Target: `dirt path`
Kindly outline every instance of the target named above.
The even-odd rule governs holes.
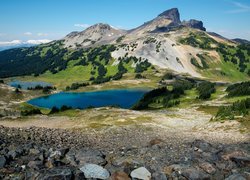
[[[26,128],[34,126],[37,127],[66,129],[73,130],[80,130],[91,135],[91,132],[94,132],[94,136],[97,136],[101,138],[107,136],[108,144],[116,136],[115,132],[119,129],[121,129],[122,134],[121,138],[128,138],[135,135],[135,131],[140,132],[140,129],[151,138],[146,139],[149,140],[154,137],[160,137],[164,139],[168,139],[170,138],[179,142],[180,143],[189,139],[203,139],[221,142],[226,142],[249,141],[249,134],[242,134],[239,130],[242,126],[236,121],[230,121],[222,123],[218,122],[210,122],[212,115],[207,114],[197,110],[196,106],[191,108],[157,111],[135,111],[111,108],[102,108],[79,111],[76,116],[71,117],[67,116],[35,116],[24,119],[12,120],[1,120],[0,125],[7,127],[17,127]],[[123,130],[125,129],[133,129],[133,131]],[[122,140],[115,138],[118,142]],[[143,142],[145,137],[141,137]],[[139,137],[144,135],[138,135]]]

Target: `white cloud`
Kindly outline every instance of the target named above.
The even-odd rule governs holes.
[[[48,43],[52,41],[53,40],[44,39],[40,39],[42,40],[30,40],[26,41],[26,43],[31,44],[39,44]]]
[[[46,33],[39,33],[36,35],[41,36],[48,36],[48,34]]]
[[[25,32],[24,35],[25,35],[29,36],[33,34],[30,32]]]
[[[234,2],[231,3],[235,6],[235,9],[228,11],[225,13],[234,14],[239,13],[243,13],[250,12],[250,6],[243,4],[239,2],[234,1]]]
[[[74,24],[75,27],[87,28],[91,26],[88,24]]]

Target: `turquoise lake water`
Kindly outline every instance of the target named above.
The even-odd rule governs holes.
[[[53,108],[51,107],[55,106],[59,108],[63,106],[64,105],[79,109],[85,109],[89,107],[97,107],[114,106],[118,106],[122,108],[127,109],[131,108],[147,91],[148,93],[148,90],[142,89],[120,89],[118,90],[110,90],[100,91],[88,92],[74,93],[70,93],[64,92],[47,96],[36,98],[29,101],[27,102],[30,104],[40,107],[49,108]]]

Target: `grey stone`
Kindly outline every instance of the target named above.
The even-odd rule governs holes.
[[[224,180],[245,180],[247,179],[243,176],[239,174],[233,174],[231,175]]]
[[[86,179],[87,178],[91,178],[102,179],[104,180],[109,178],[110,177],[110,173],[107,170],[100,166],[95,164],[86,164],[79,169],[84,173]]]

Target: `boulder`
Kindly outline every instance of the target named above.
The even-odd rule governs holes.
[[[82,171],[78,170],[74,173],[74,180],[81,180],[85,179],[84,173]]]
[[[203,162],[199,164],[199,167],[207,173],[209,174],[213,174],[217,171],[216,170],[213,166],[213,165],[207,162]]]
[[[162,172],[154,172],[152,175],[152,179],[163,180],[167,180],[167,179],[166,175]]]
[[[33,148],[29,150],[29,154],[33,155],[37,155],[41,152],[37,149]]]
[[[165,142],[161,139],[157,138],[153,139],[149,142],[150,147],[151,146],[158,145],[162,143],[163,142]]]
[[[233,174],[231,175],[224,180],[247,180],[245,177],[239,174]]]
[[[72,171],[70,169],[66,168],[53,168],[55,169],[45,170],[41,172],[40,173],[40,174],[37,179],[46,180],[56,179],[71,180],[72,178]]]
[[[192,168],[183,169],[183,172],[182,170],[181,175],[188,179],[193,180],[209,179],[210,179],[210,176],[202,172],[203,171],[190,167]]]
[[[192,146],[195,151],[199,151],[199,149],[202,153],[203,151],[206,152],[212,152],[213,148],[211,144],[206,142],[202,140],[195,140],[192,144]]]
[[[14,160],[15,159],[17,155],[16,151],[12,150],[8,152],[8,155],[10,159]]]
[[[6,158],[4,156],[0,156],[0,168],[3,168],[5,166],[6,162]]]
[[[31,169],[27,169],[25,172],[25,179],[37,179],[38,175],[39,177],[39,172],[35,171]]]
[[[71,156],[71,162],[73,163],[72,159],[73,161],[74,157],[77,162],[79,167],[80,167],[87,163],[91,163],[99,165],[105,165],[106,163],[105,157],[104,154],[97,150],[89,149],[82,149],[78,151],[69,151],[66,156],[69,157]]]
[[[37,170],[41,169],[41,168],[43,165],[44,164],[40,161],[30,161],[27,166],[32,169]]]
[[[238,165],[236,166],[243,167],[250,167],[250,157],[233,157],[230,159]]]
[[[124,172],[116,172],[112,174],[111,179],[112,180],[130,180],[129,176]]]
[[[142,167],[138,168],[132,171],[131,174],[130,174],[132,178],[134,178],[142,180],[150,180],[151,178],[151,174],[145,167]]]
[[[60,151],[56,150],[57,151],[53,151],[51,152],[49,157],[53,159],[60,159],[62,155],[62,153]]]
[[[100,179],[104,180],[109,178],[110,176],[110,174],[107,170],[100,166],[95,164],[86,164],[79,169],[84,173],[86,179],[87,178],[93,178]]]

